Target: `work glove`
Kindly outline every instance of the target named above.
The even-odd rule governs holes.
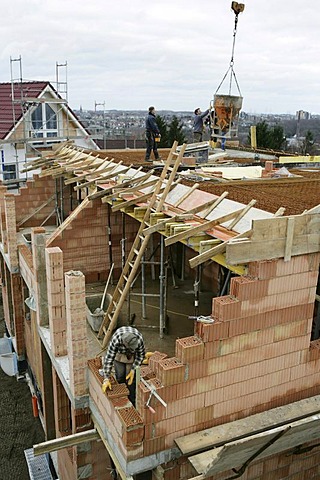
[[[107,378],[103,381],[102,388],[103,393],[106,393],[106,390],[109,389],[111,390],[112,388],[110,380]]]
[[[148,365],[149,361],[149,359],[153,354],[155,352],[146,352],[145,357],[142,363],[144,365]]]
[[[134,374],[135,374],[134,370],[131,370],[127,376],[126,377],[127,382],[128,380],[128,385],[131,386],[133,382],[134,378]]]

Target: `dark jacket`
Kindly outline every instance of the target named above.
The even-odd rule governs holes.
[[[206,110],[206,111],[202,113],[199,115],[194,115],[193,129],[194,133],[202,133],[203,129],[203,119],[208,115],[209,111],[210,110]]]
[[[155,115],[149,112],[146,118],[145,124],[146,126],[146,131],[149,132],[154,133],[152,134],[159,135],[160,133],[160,131],[156,122],[156,120]]]

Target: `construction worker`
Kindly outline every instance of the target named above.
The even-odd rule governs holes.
[[[194,112],[193,129],[193,140],[195,143],[202,142],[202,139],[204,127],[204,121],[205,117],[209,114],[209,109],[202,113],[200,108],[196,108]]]
[[[156,121],[156,114],[155,107],[151,106],[149,109],[148,114],[145,121],[146,131],[146,145],[147,145],[145,157],[145,161],[152,161],[150,158],[152,150],[156,160],[160,160],[160,156],[157,149],[157,144],[160,140],[161,136],[159,128]]]
[[[102,385],[102,389],[105,394],[107,389],[112,389],[110,378],[112,367],[114,366],[116,380],[120,383],[126,383],[129,389],[129,398],[133,405],[135,405],[135,383],[134,381],[135,369],[140,366],[147,356],[146,357],[144,342],[142,335],[136,328],[129,326],[123,326],[116,330],[112,337],[105,357],[103,367],[104,381]]]

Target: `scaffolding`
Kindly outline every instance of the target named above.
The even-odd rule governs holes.
[[[14,182],[18,183],[27,179],[27,175],[21,179],[19,173],[19,164],[24,165],[27,159],[41,157],[41,150],[49,147],[58,142],[70,140],[69,123],[68,102],[67,62],[60,64],[56,62],[56,91],[57,97],[46,95],[38,98],[39,88],[32,89],[32,82],[28,82],[28,90],[26,93],[25,84],[22,74],[22,60],[20,55],[18,58],[10,58],[11,86],[11,94],[13,127],[13,136],[8,140],[3,140],[2,143],[11,143],[14,149],[14,162],[15,170],[12,174],[11,183]],[[24,152],[24,158],[19,154],[19,150]],[[10,172],[10,162],[5,165]],[[65,121],[62,112],[66,113],[66,119]],[[6,172],[3,165],[2,173]],[[63,76],[60,72],[64,69]],[[21,125],[22,128],[17,128]]]

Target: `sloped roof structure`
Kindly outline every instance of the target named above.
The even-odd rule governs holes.
[[[0,139],[5,139],[15,125],[15,122],[19,121],[23,115],[24,100],[35,98],[38,98],[45,88],[49,86],[54,90],[50,82],[38,81],[32,81],[30,82],[13,83],[9,82],[5,83],[0,83]]]

